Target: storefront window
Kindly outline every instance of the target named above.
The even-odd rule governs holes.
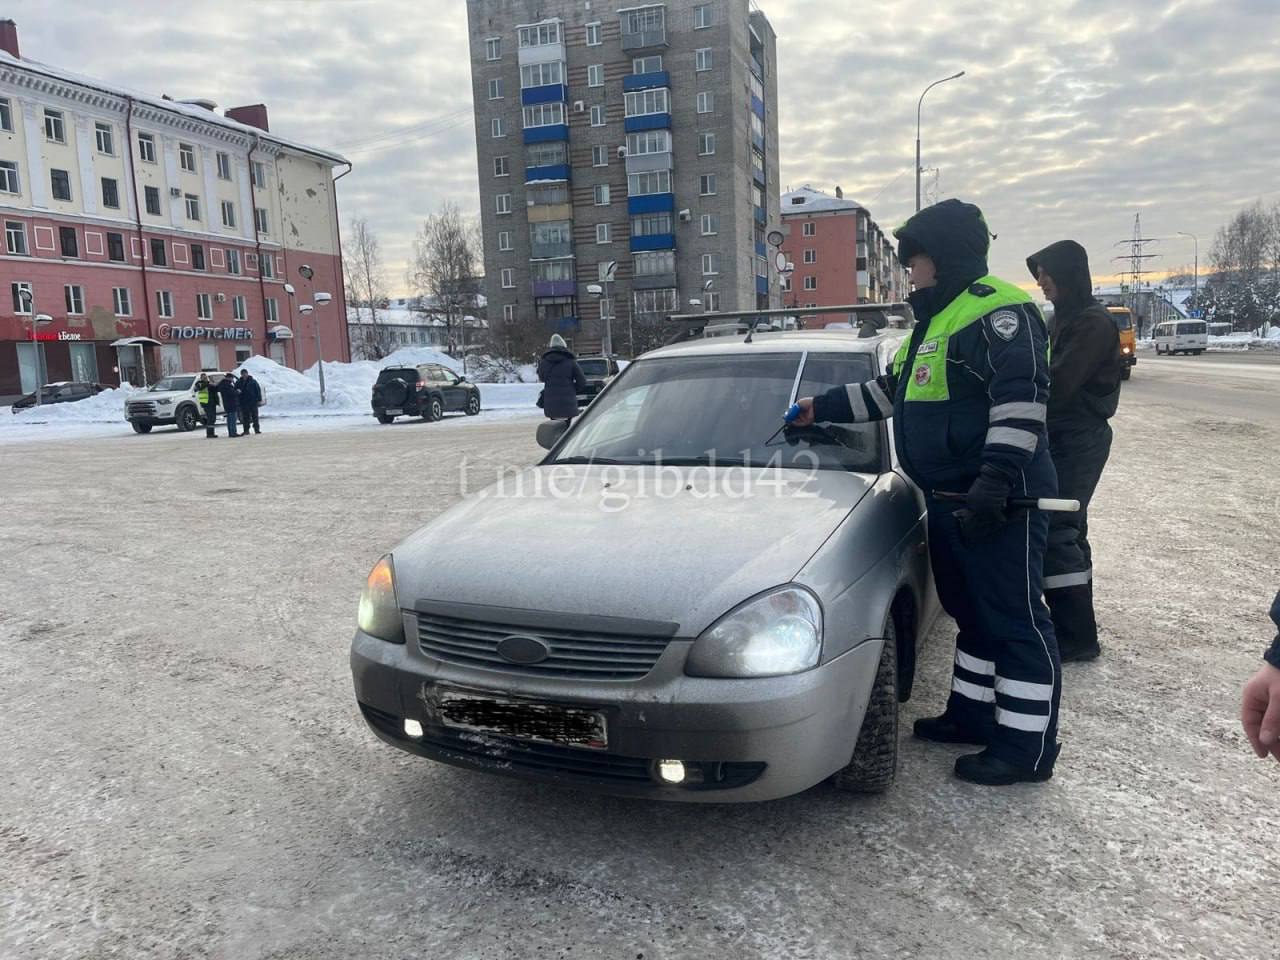
[[[92,343],[70,343],[70,357],[72,372],[72,380],[91,383],[98,381],[98,370],[96,352],[96,346]]]
[[[161,376],[168,376],[183,372],[181,349],[179,344],[165,344],[160,347]]]
[[[217,371],[219,367],[218,348],[217,344],[211,343],[203,343],[199,345],[200,367],[201,371]]]

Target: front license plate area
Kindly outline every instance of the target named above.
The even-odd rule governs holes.
[[[439,699],[439,716],[444,724],[453,728],[535,742],[602,750],[607,748],[607,729],[604,715],[598,712],[543,703],[480,697],[466,694],[444,693]]]

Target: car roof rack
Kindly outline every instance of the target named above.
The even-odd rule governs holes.
[[[914,324],[912,309],[908,303],[899,301],[888,303],[873,303],[801,308],[777,308],[667,315],[666,322],[679,328],[671,339],[667,341],[668,345],[695,339],[737,335],[751,336],[754,332],[785,332],[792,331],[815,332],[827,328],[819,326],[807,331],[804,325],[805,318],[825,315],[878,314],[877,328],[910,329]]]

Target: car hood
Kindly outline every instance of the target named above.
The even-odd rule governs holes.
[[[181,399],[192,397],[193,393],[190,391],[157,391],[143,390],[129,395],[126,399],[126,402],[133,401],[158,401],[163,399],[175,401]]]
[[[536,466],[471,496],[416,532],[394,550],[398,599],[409,610],[419,598],[554,612],[637,618],[679,624],[678,636],[695,637],[725,612],[755,594],[792,580],[874,484],[876,477],[838,471],[576,466]]]

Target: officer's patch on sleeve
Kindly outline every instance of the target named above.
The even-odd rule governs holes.
[[[1007,341],[1011,341],[1019,330],[1020,320],[1018,314],[1012,311],[1003,310],[992,314],[990,323],[993,329],[1000,337]]]

